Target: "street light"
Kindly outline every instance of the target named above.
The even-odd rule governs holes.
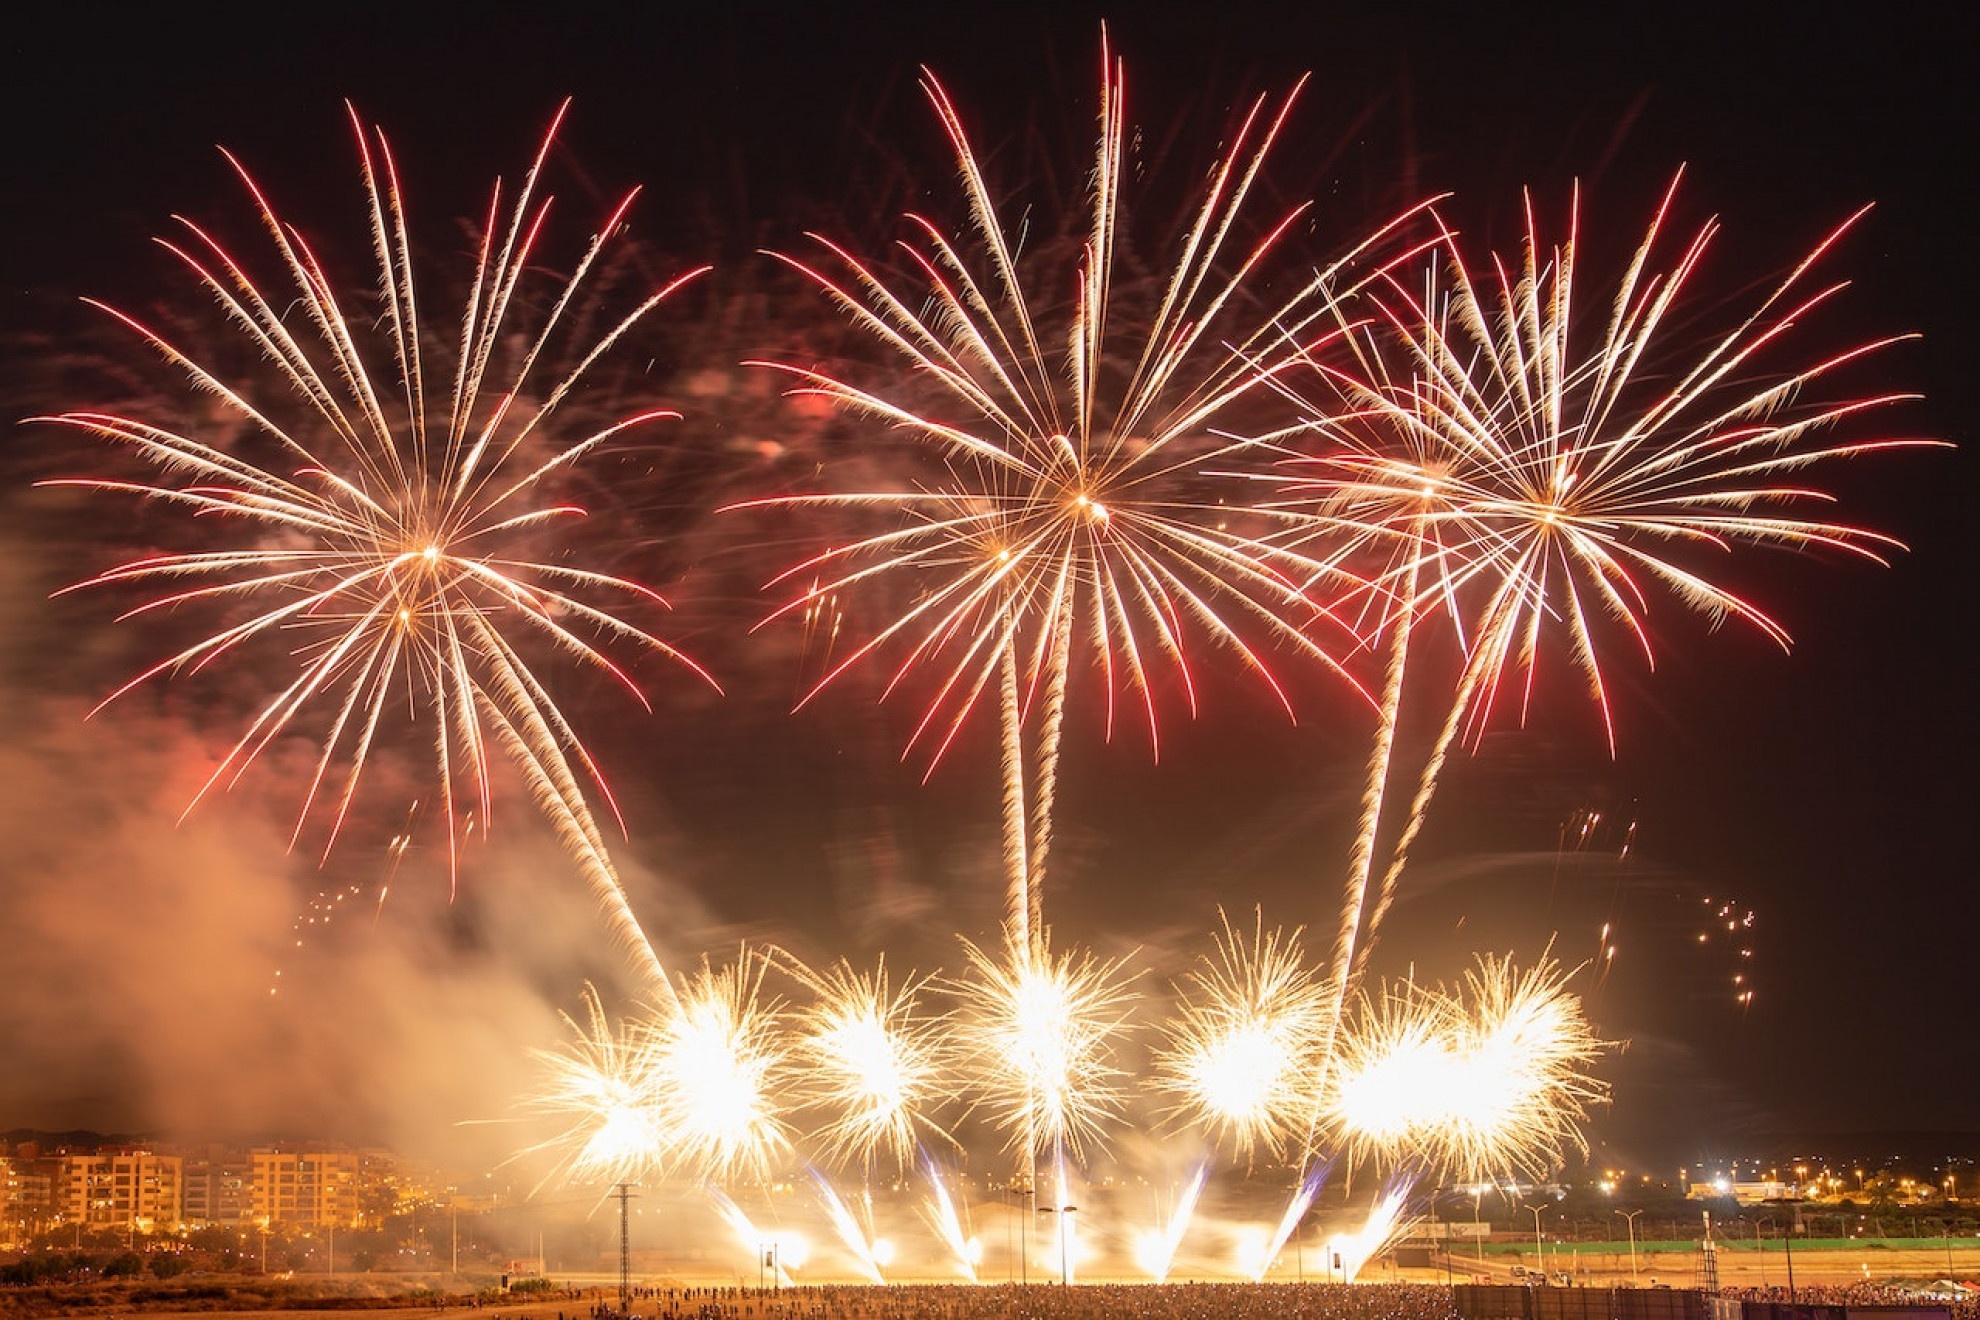
[[[1523,1206],[1534,1215],[1536,1246],[1536,1255],[1539,1267],[1541,1280],[1543,1285],[1547,1282],[1546,1265],[1544,1253],[1544,1245],[1541,1233],[1541,1215],[1542,1207],[1533,1205]]]
[[[1035,1178],[1031,1170],[1022,1167],[1007,1186],[1007,1191],[1015,1193],[1018,1199],[1017,1223],[1019,1238],[1018,1262],[1020,1286],[1028,1286],[1028,1226],[1031,1213],[1036,1213],[1036,1199]]]
[[[1062,1205],[1041,1207],[1039,1213],[1052,1213],[1058,1216],[1058,1231],[1062,1286],[1069,1286],[1070,1278],[1070,1271],[1068,1249],[1068,1218],[1079,1208],[1073,1204]]]
[[[1621,1211],[1612,1212],[1626,1219],[1628,1229],[1631,1267],[1632,1287],[1637,1286],[1638,1268],[1634,1224],[1635,1218],[1644,1211],[1640,1209],[1625,1212]]]

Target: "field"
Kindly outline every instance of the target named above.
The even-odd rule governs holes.
[[[278,1280],[219,1276],[160,1283],[85,1283],[0,1289],[0,1317],[199,1314],[204,1320],[324,1320],[326,1313],[353,1313],[372,1320],[586,1320],[597,1306],[616,1307],[617,1275],[598,1273],[561,1278],[561,1290],[528,1300],[439,1278],[380,1276]],[[1793,1281],[1798,1291],[1941,1279],[1980,1280],[1980,1241],[1955,1239],[1925,1247],[1917,1241],[1808,1244],[1793,1250]],[[929,1293],[922,1285],[939,1284],[950,1315],[1033,1314],[1032,1305],[1017,1306],[1021,1292],[988,1280],[980,1290],[955,1285],[953,1280],[900,1280],[893,1289],[834,1287],[834,1316],[894,1315],[894,1298]],[[635,1314],[660,1314],[669,1297],[717,1290],[738,1315],[775,1316],[804,1294],[763,1297],[735,1271],[704,1272],[635,1273]],[[1629,1286],[1632,1276],[1628,1245],[1550,1244],[1547,1271],[1583,1287]],[[1751,1243],[1721,1244],[1716,1254],[1719,1285],[1727,1289],[1787,1289],[1788,1254],[1770,1241],[1757,1251]],[[1510,1283],[1537,1264],[1531,1250],[1516,1251],[1500,1246],[1480,1253],[1460,1244],[1447,1272],[1452,1282]],[[1701,1252],[1655,1244],[1636,1251],[1636,1285],[1693,1288],[1700,1283]],[[1081,1315],[1067,1304],[1087,1295],[1095,1304],[1094,1314],[1107,1314],[1137,1279],[1088,1279],[1069,1296],[1043,1284],[1025,1292],[1053,1302],[1038,1314]],[[1448,1279],[1444,1259],[1437,1254],[1429,1267],[1379,1261],[1363,1273],[1362,1284],[1442,1285]],[[1308,1274],[1312,1289],[1297,1290],[1316,1303],[1284,1314],[1327,1314],[1323,1299],[1351,1295]],[[1275,1272],[1269,1288],[1289,1299],[1294,1275]],[[1401,1290],[1418,1296],[1442,1294],[1441,1286]],[[1201,1283],[1236,1283],[1235,1279],[1203,1275]],[[803,1283],[844,1285],[848,1280],[819,1278]]]

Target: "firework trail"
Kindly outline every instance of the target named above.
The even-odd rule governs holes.
[[[1182,1191],[1163,1226],[1139,1235],[1135,1243],[1135,1263],[1157,1284],[1165,1282],[1174,1262],[1175,1255],[1193,1219],[1194,1210],[1209,1173],[1209,1163],[1199,1165]]]
[[[874,1237],[869,1227],[856,1215],[822,1173],[814,1169],[812,1174],[829,1221],[842,1244],[853,1257],[855,1266],[862,1277],[872,1284],[884,1283],[882,1256],[890,1254],[888,1244]]]
[[[139,587],[152,593],[123,617],[213,611],[219,629],[144,670],[104,703],[147,681],[271,652],[291,670],[194,798],[233,785],[279,736],[319,720],[321,749],[296,823],[296,839],[319,809],[327,818],[326,851],[349,816],[368,762],[399,719],[425,726],[456,869],[464,798],[485,829],[491,803],[489,764],[497,753],[514,763],[574,857],[620,939],[662,986],[666,979],[629,906],[581,783],[587,778],[610,806],[610,789],[527,655],[542,650],[605,674],[645,703],[613,649],[665,654],[708,676],[672,646],[615,613],[615,604],[665,604],[649,587],[583,567],[552,534],[584,512],[557,494],[575,466],[605,443],[677,414],[648,409],[571,437],[559,408],[602,357],[696,270],[642,300],[595,340],[570,346],[569,312],[634,199],[630,193],[606,215],[570,275],[543,300],[533,291],[551,199],[538,196],[539,176],[566,110],[560,107],[507,213],[499,182],[490,197],[457,344],[431,340],[419,303],[401,188],[387,140],[352,114],[378,271],[376,296],[348,315],[331,274],[237,159],[229,157],[273,246],[284,283],[264,289],[241,260],[189,219],[179,239],[161,239],[265,365],[262,376],[227,378],[133,316],[97,304],[182,372],[208,422],[197,436],[145,418],[81,411],[37,419],[86,432],[127,450],[158,475],[148,479],[85,478],[52,483],[129,496],[197,518],[227,543],[221,548],[151,554],[104,571],[79,586]]]
[[[1406,1178],[1395,1182],[1378,1198],[1361,1227],[1351,1232],[1331,1236],[1326,1245],[1330,1260],[1337,1262],[1343,1282],[1354,1282],[1366,1264],[1386,1250],[1391,1243],[1404,1236],[1415,1221],[1404,1218],[1404,1212],[1412,1185]]]
[[[1796,329],[1844,286],[1816,286],[1813,271],[1862,213],[1837,228],[1732,326],[1694,347],[1668,342],[1718,226],[1709,221],[1673,254],[1667,236],[1678,182],[1675,178],[1612,293],[1606,318],[1591,321],[1576,312],[1579,198],[1564,242],[1549,245],[1529,204],[1524,258],[1514,267],[1494,258],[1485,279],[1475,277],[1448,231],[1444,272],[1428,271],[1419,295],[1388,274],[1336,309],[1342,332],[1309,358],[1321,401],[1307,402],[1276,372],[1273,385],[1306,409],[1301,462],[1313,475],[1299,486],[1329,537],[1356,526],[1390,557],[1369,606],[1389,638],[1379,722],[1346,889],[1333,975],[1342,1004],[1397,886],[1451,746],[1467,731],[1480,733],[1516,677],[1522,717],[1531,706],[1544,636],[1557,628],[1615,746],[1598,620],[1612,619],[1652,663],[1650,604],[1659,593],[1714,624],[1737,617],[1786,646],[1784,627],[1716,576],[1718,560],[1738,545],[1842,552],[1878,563],[1898,543],[1876,532],[1807,515],[1831,497],[1794,479],[1809,466],[1930,442],[1899,438],[1832,440],[1825,435],[1913,395],[1841,395],[1837,377],[1898,341],[1884,338],[1774,367]],[[1427,619],[1442,612],[1457,626],[1465,663],[1401,816],[1389,801],[1412,639]]]
[[[735,1234],[739,1242],[771,1271],[774,1287],[795,1287],[794,1271],[803,1268],[809,1257],[809,1244],[798,1234],[782,1231],[766,1233],[759,1229],[733,1199],[717,1187],[709,1186],[704,1189],[720,1216]]]
[[[976,1267],[980,1258],[980,1244],[968,1234],[957,1211],[955,1203],[932,1157],[924,1155],[922,1162],[929,1189],[928,1200],[922,1208],[923,1218],[950,1252],[959,1272],[970,1283],[978,1282]]]
[[[1331,1171],[1331,1163],[1314,1161],[1308,1165],[1280,1220],[1257,1260],[1253,1262],[1253,1281],[1261,1280],[1282,1252],[1285,1245],[1297,1231],[1305,1215]]]
[[[1285,696],[1252,636],[1339,668],[1309,629],[1320,609],[1298,584],[1332,580],[1332,566],[1263,541],[1261,516],[1234,510],[1203,479],[1205,464],[1239,460],[1258,445],[1214,438],[1216,419],[1258,390],[1286,346],[1326,302],[1320,292],[1390,239],[1397,219],[1261,316],[1251,309],[1251,277],[1305,212],[1295,208],[1246,246],[1236,237],[1244,207],[1292,103],[1254,102],[1210,170],[1160,296],[1140,307],[1115,259],[1124,220],[1122,182],[1130,170],[1123,70],[1103,44],[1099,138],[1088,232],[1069,268],[1043,279],[1020,253],[1023,227],[1006,221],[956,106],[932,75],[922,83],[959,161],[971,228],[959,236],[911,215],[905,274],[891,275],[821,236],[823,264],[779,257],[815,284],[862,331],[909,368],[872,387],[821,368],[764,362],[849,414],[883,423],[924,467],[899,489],[781,496],[737,507],[831,508],[884,521],[885,530],[833,545],[777,578],[798,593],[771,617],[798,615],[904,578],[915,594],[877,633],[848,647],[804,700],[854,667],[892,653],[888,692],[925,669],[936,688],[908,744],[929,744],[936,762],[986,697],[999,709],[1009,936],[1024,957],[1045,957],[1044,894],[1061,736],[1075,660],[1088,660],[1104,677],[1110,734],[1123,689],[1135,694],[1156,742],[1155,668],[1173,669],[1193,712],[1196,688],[1187,643],[1196,634],[1240,656],[1284,702]]]

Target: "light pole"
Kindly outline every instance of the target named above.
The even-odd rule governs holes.
[[[1644,1212],[1640,1209],[1625,1212],[1621,1211],[1612,1212],[1626,1219],[1629,1239],[1632,1285],[1637,1287],[1638,1269],[1634,1223],[1636,1217]]]
[[[1523,1206],[1534,1215],[1535,1229],[1536,1253],[1542,1285],[1547,1282],[1546,1267],[1544,1252],[1544,1245],[1541,1233],[1541,1217],[1542,1207],[1533,1205]]]
[[[1021,1286],[1028,1286],[1028,1227],[1031,1216],[1036,1213],[1035,1172],[1021,1167],[1008,1188],[1017,1195],[1017,1204],[1019,1280]]]
[[[1057,1214],[1057,1220],[1062,1286],[1069,1286],[1070,1278],[1070,1268],[1068,1250],[1068,1219],[1078,1209],[1076,1205],[1063,1205],[1042,1207],[1040,1212]]]
[[[1792,1254],[1792,1236],[1801,1228],[1801,1215],[1800,1204],[1796,1201],[1794,1218],[1784,1235],[1784,1245],[1790,1306],[1796,1302],[1796,1292]]]

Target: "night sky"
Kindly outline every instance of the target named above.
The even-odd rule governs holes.
[[[1430,193],[1467,237],[1510,251],[1525,187],[1553,215],[1579,178],[1591,251],[1620,261],[1677,166],[1684,224],[1725,223],[1701,287],[1748,299],[1862,203],[1876,207],[1826,266],[1852,285],[1801,342],[1838,346],[1915,330],[1857,386],[1926,396],[1881,418],[1891,433],[1969,443],[1972,419],[1971,106],[1964,45],[1913,5],[1636,7],[1592,27],[1580,7],[1183,6],[948,8],[629,5],[497,20],[471,6],[279,11],[228,28],[173,9],[129,23],[72,11],[4,38],[9,145],[0,292],[9,416],[115,401],[152,367],[75,300],[201,311],[199,297],[149,242],[180,212],[257,239],[217,144],[231,148],[354,280],[369,279],[345,97],[393,137],[422,254],[445,268],[495,174],[516,175],[559,99],[576,98],[550,174],[567,240],[633,183],[640,279],[715,262],[704,288],[654,320],[662,400],[687,414],[659,459],[615,458],[598,473],[618,569],[655,580],[677,604],[663,627],[723,680],[720,700],[660,665],[641,674],[654,714],[590,683],[561,689],[613,780],[632,839],[621,851],[635,906],[676,964],[767,938],[807,956],[957,968],[956,934],[992,938],[1000,904],[992,745],[975,732],[923,784],[925,757],[900,760],[915,709],[856,679],[792,715],[803,663],[789,631],[745,632],[773,603],[750,590],[793,557],[785,528],[707,509],[798,481],[771,453],[804,431],[739,360],[792,349],[826,322],[818,303],[756,256],[817,228],[876,252],[909,206],[961,223],[952,162],[914,80],[933,67],[1045,223],[1079,201],[1090,149],[1100,18],[1123,57],[1155,189],[1206,160],[1232,105],[1314,73],[1269,171],[1273,198],[1318,197],[1314,233],[1330,244]],[[1908,543],[1890,567],[1758,553],[1728,570],[1795,635],[1792,656],[1750,631],[1655,608],[1656,672],[1614,647],[1619,753],[1579,699],[1544,700],[1524,731],[1504,721],[1452,769],[1381,949],[1379,971],[1452,977],[1478,952],[1587,959],[1609,920],[1621,952],[1588,1003],[1603,1034],[1629,1043],[1606,1069],[1616,1100],[1591,1126],[1601,1155],[1662,1167],[1812,1132],[1977,1129],[1971,650],[1971,449],[1904,453],[1818,473],[1841,513]],[[162,651],[108,596],[47,597],[130,548],[126,506],[29,488],[35,476],[103,470],[107,456],[55,429],[9,434],[0,623],[0,1126],[354,1136],[483,1158],[513,1146],[510,1101],[587,977],[612,990],[623,973],[557,847],[519,795],[464,864],[455,898],[430,836],[391,873],[392,775],[413,795],[418,765],[386,762],[380,807],[330,863],[286,846],[303,746],[176,825],[200,768],[237,730],[251,676],[155,687],[84,723],[93,702]],[[1069,728],[1054,925],[1058,941],[1137,955],[1153,987],[1206,944],[1219,909],[1330,934],[1370,717],[1320,678],[1299,684],[1297,728],[1253,685],[1212,665],[1196,722],[1171,703],[1159,765],[1132,728],[1105,744],[1090,710]],[[1737,948],[1697,935],[1724,902],[1751,913],[1753,1004],[1733,1003]],[[360,912],[294,946],[296,914],[347,885]],[[1583,847],[1564,842],[1583,811],[1605,813]]]

